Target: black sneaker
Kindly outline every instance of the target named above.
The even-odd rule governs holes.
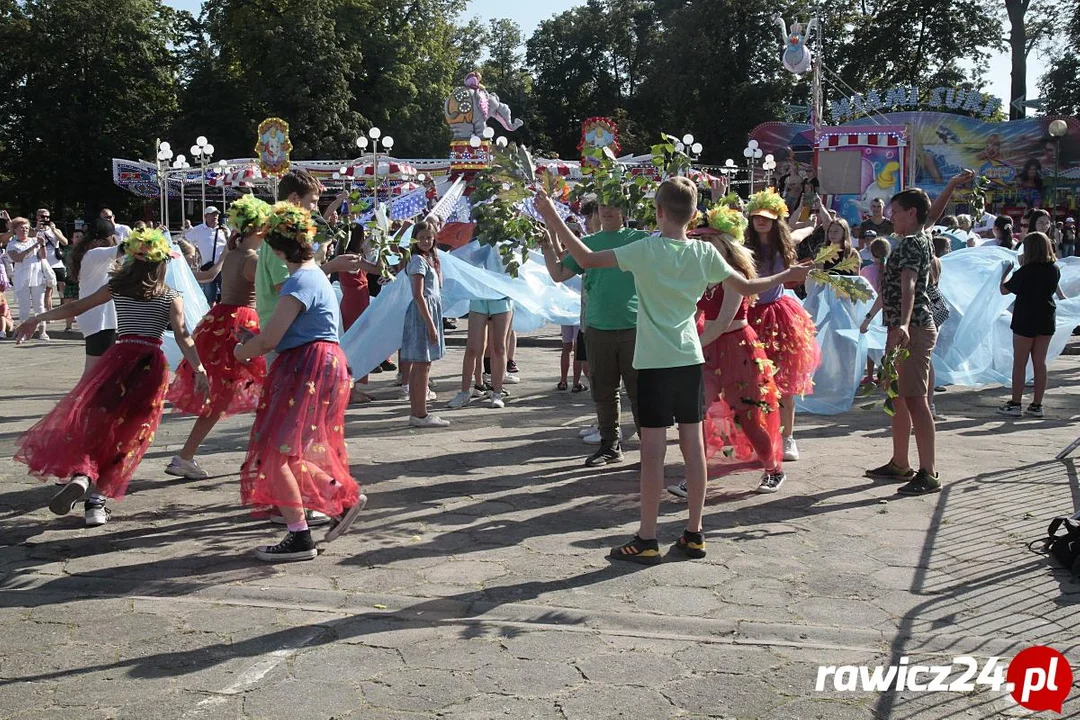
[[[395,363],[388,359],[380,364],[380,368],[384,371],[391,372],[396,371],[398,368]]]
[[[625,561],[646,565],[653,565],[663,562],[656,539],[645,540],[636,535],[630,542],[612,549],[609,554],[609,559]]]
[[[1038,418],[1043,418],[1044,414],[1043,409],[1041,404],[1030,404],[1027,409],[1026,412],[1027,415]]]
[[[938,474],[931,475],[928,471],[920,469],[911,481],[897,489],[897,493],[910,496],[930,494],[939,492],[941,488],[940,479]]]
[[[702,533],[693,533],[684,529],[684,532],[672,547],[672,551],[677,551],[692,559],[701,559],[706,558],[705,541]]]
[[[585,467],[599,467],[611,464],[622,462],[623,458],[623,454],[619,445],[614,445],[605,447],[603,446],[595,453],[586,460]]]
[[[283,540],[274,546],[261,546],[255,549],[255,555],[258,559],[268,562],[289,562],[315,559],[317,555],[317,550],[311,536],[310,529],[297,532],[288,532]]]
[[[444,330],[452,330],[457,329],[457,323],[455,319],[443,317],[443,326]]]
[[[913,479],[916,474],[914,470],[910,468],[904,469],[899,467],[891,460],[883,466],[866,471],[865,476],[869,478],[877,480],[896,481],[909,481]]]
[[[512,360],[507,362],[506,372],[513,374],[516,374],[520,371],[516,362]]]
[[[762,477],[759,485],[756,490],[757,493],[766,494],[776,493],[780,488],[786,479],[786,475],[782,472],[764,473]]]

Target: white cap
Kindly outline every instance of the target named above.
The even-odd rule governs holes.
[[[208,206],[204,212],[204,216],[212,214],[221,214],[217,207],[210,205],[212,206]]]

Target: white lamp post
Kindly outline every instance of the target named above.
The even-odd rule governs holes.
[[[163,224],[168,225],[168,194],[167,173],[168,163],[173,157],[173,152],[169,143],[159,140],[157,143],[157,173],[159,184],[159,216]]]
[[[754,170],[756,160],[762,158],[763,152],[760,148],[757,140],[751,139],[748,144],[747,148],[744,149],[744,156],[747,160],[750,174],[750,194],[754,193]]]
[[[190,151],[193,159],[199,165],[201,172],[201,197],[203,216],[205,218],[206,202],[206,185],[207,181],[206,172],[207,167],[215,150],[214,146],[210,144],[205,136],[199,136],[196,140],[196,144],[190,147]]]
[[[1064,120],[1056,119],[1049,123],[1048,131],[1055,145],[1055,158],[1054,181],[1051,209],[1051,234],[1055,233],[1056,223],[1056,212],[1058,201],[1060,146],[1061,138],[1066,135],[1068,128],[1067,124]]]
[[[185,155],[179,154],[172,164],[172,168],[179,174],[180,180],[181,219],[181,232],[183,229],[183,223],[186,218],[185,197],[185,190],[186,170],[191,167],[187,161]]]
[[[374,208],[377,212],[379,205],[378,157],[381,146],[388,155],[394,144],[394,139],[390,136],[383,136],[381,130],[377,127],[372,127],[368,132],[368,137],[360,136],[356,139],[356,145],[362,152],[366,150],[369,143],[368,138],[370,136],[373,153],[374,204]]]

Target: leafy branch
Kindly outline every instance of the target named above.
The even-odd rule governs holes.
[[[884,404],[884,410],[891,418],[895,413],[895,400],[899,395],[899,390],[897,365],[907,359],[910,355],[910,351],[906,348],[896,346],[886,353],[883,359],[879,377],[880,384],[886,390],[886,398]]]
[[[870,300],[873,296],[872,291],[863,283],[851,276],[831,273],[824,270],[824,265],[835,262],[839,259],[840,247],[828,242],[818,251],[813,260],[815,267],[809,274],[815,281],[830,286],[838,296],[842,298],[847,297],[857,302]],[[831,269],[838,273],[857,273],[861,264],[860,256],[853,254],[835,264]]]

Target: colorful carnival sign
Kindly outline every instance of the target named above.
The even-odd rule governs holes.
[[[280,176],[288,171],[290,163],[289,155],[293,147],[289,138],[289,124],[285,121],[277,117],[264,120],[258,127],[258,141],[255,149],[258,159],[260,169],[265,176]]]
[[[924,90],[916,86],[898,86],[883,92],[875,90],[830,102],[831,122],[838,123],[877,112],[919,107],[936,109],[957,110],[991,118],[1003,104],[1001,100],[976,89],[941,87]]]

